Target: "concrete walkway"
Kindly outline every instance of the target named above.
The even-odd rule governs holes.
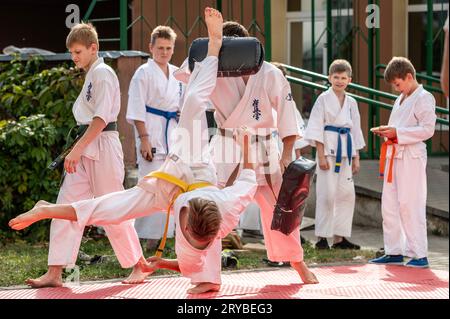
[[[448,237],[437,236],[428,234],[429,258],[430,265],[432,269],[436,269],[449,271],[449,244]],[[383,237],[382,230],[378,228],[368,227],[354,226],[351,241],[360,245],[363,249],[367,249],[377,251],[383,247]],[[317,241],[313,229],[301,230],[302,237],[313,243]]]
[[[449,161],[449,157],[429,157],[427,165],[427,185],[428,189],[427,198],[427,212],[448,219],[449,217],[449,174],[448,169]],[[378,177],[379,160],[361,160],[361,169],[354,179],[357,192],[373,196],[381,200],[382,187],[383,183]]]
[[[448,237],[438,236],[432,234],[428,234],[428,247],[430,267],[432,269],[449,271],[449,242]],[[366,227],[354,225],[352,231],[352,235],[350,241],[360,245],[362,249],[371,250],[375,252],[380,250],[384,246],[382,229],[374,227]],[[314,245],[317,241],[317,238],[314,233],[314,219],[305,217],[302,224],[301,236]],[[243,240],[245,249],[250,249],[254,250],[265,251],[265,248],[263,240],[261,235],[261,238],[244,237]],[[329,244],[332,244],[331,239],[329,239]],[[337,264],[346,264],[345,262]]]

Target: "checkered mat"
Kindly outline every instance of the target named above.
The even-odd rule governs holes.
[[[109,283],[84,283],[80,285],[68,284],[64,287],[56,288],[28,289],[0,289],[0,299],[199,299],[290,299],[294,298],[303,299],[339,298],[366,299],[449,299],[449,275],[448,271],[409,268],[401,266],[381,266],[366,264],[368,265],[332,266],[311,268],[321,283],[314,285],[303,285],[295,271],[288,268],[253,271],[223,273],[222,278],[223,282],[220,292],[191,295],[186,294],[186,290],[191,287],[189,279],[178,277],[154,277],[139,285],[124,285],[119,282]]]

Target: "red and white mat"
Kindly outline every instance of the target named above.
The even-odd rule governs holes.
[[[297,273],[291,269],[274,269],[254,271],[230,272],[224,272],[222,276],[222,286],[219,292],[196,295],[190,295],[185,292],[191,286],[188,279],[176,276],[172,277],[151,277],[145,283],[138,285],[126,285],[119,282],[69,284],[61,288],[23,289],[0,289],[0,299],[199,299],[323,299],[342,298],[361,299],[449,299],[449,275],[448,271],[425,269],[417,269],[400,266],[381,266],[366,264],[367,265],[333,266],[311,268],[321,283],[314,285],[303,285]]]

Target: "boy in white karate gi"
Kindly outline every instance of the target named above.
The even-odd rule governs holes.
[[[218,289],[220,282],[220,269],[221,239],[237,225],[240,213],[252,199],[257,187],[255,172],[248,168],[248,162],[232,186],[221,190],[213,186],[217,181],[215,170],[209,155],[208,138],[205,112],[210,96],[216,84],[218,65],[218,56],[222,42],[222,16],[216,9],[205,8],[205,18],[210,39],[208,46],[208,57],[200,63],[196,63],[188,85],[178,127],[174,147],[158,173],[167,173],[178,179],[182,183],[191,184],[195,182],[208,183],[212,185],[194,191],[181,194],[174,203],[175,218],[177,222],[176,241],[176,252],[179,258],[176,265],[172,264],[173,268],[190,278],[195,287],[188,292],[197,293]],[[22,229],[37,221],[47,218],[58,218],[72,220],[81,225],[119,223],[126,220],[144,216],[166,207],[171,199],[180,192],[178,187],[166,180],[149,175],[134,188],[93,199],[65,205],[58,205],[38,202],[32,210],[17,217],[9,222],[10,227],[16,230]],[[298,265],[300,275],[305,283],[314,283],[318,281],[302,261]],[[148,264],[142,256],[139,263],[142,272],[152,272],[156,265]],[[198,139],[198,126],[204,129],[202,138]],[[194,141],[201,141],[201,145],[195,145]],[[192,152],[190,146],[194,147],[198,152]]]
[[[123,190],[124,169],[122,148],[115,123],[120,110],[120,98],[119,83],[115,72],[98,57],[98,37],[93,25],[81,23],[73,27],[67,37],[66,44],[77,67],[87,72],[84,84],[81,92],[73,106],[73,113],[78,125],[87,125],[88,129],[66,157],[64,163],[64,167],[66,175],[58,195],[57,203],[65,204],[100,196],[112,192]],[[36,279],[27,279],[27,284],[35,288],[62,286],[62,267],[74,267],[84,229],[77,224],[66,220],[53,220],[51,224],[48,261],[49,267],[47,273]],[[133,221],[126,221],[122,224],[105,226],[104,229],[122,267],[126,268],[134,266],[142,253],[139,243],[134,240],[137,236],[134,230]]]
[[[435,108],[436,103],[432,94],[427,91],[416,81],[414,65],[405,57],[394,57],[389,63],[385,71],[385,80],[392,85],[395,90],[402,93],[396,100],[387,125],[371,129],[371,131],[385,140],[380,157],[380,175],[384,177],[382,196],[382,209],[384,244],[385,255],[368,262],[375,264],[403,264],[405,256],[412,257],[405,266],[420,268],[430,267],[427,258],[427,231],[426,214],[427,182],[426,173],[427,153],[425,141],[433,136],[435,128],[436,119]]]
[[[173,72],[179,68],[169,63],[174,52],[176,33],[169,26],[158,26],[152,32],[149,48],[153,58],[137,69],[130,83],[127,113],[127,120],[135,126],[136,147],[139,179],[160,168],[171,148],[171,141],[170,137],[174,128],[176,127],[182,100],[184,85],[173,77]],[[159,239],[163,236],[166,218],[166,212],[153,213],[153,215],[137,219],[135,225],[139,238],[147,239],[147,250],[155,249]],[[170,217],[167,238],[173,237],[174,229],[173,217]]]
[[[352,222],[355,204],[355,191],[353,177],[359,170],[360,166],[359,159],[359,152],[365,145],[360,123],[360,116],[356,100],[346,94],[345,89],[351,81],[352,71],[351,65],[346,60],[335,60],[329,67],[329,81],[332,86],[318,97],[312,109],[305,133],[305,138],[312,146],[317,148],[316,160],[320,166],[317,170],[316,189],[315,231],[318,241],[315,245],[317,249],[329,249],[327,238],[333,237],[333,243],[332,248],[343,249],[361,249],[358,245],[352,243],[345,238],[351,236]]]

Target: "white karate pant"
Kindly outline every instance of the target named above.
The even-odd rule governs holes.
[[[269,260],[277,262],[285,262],[283,261],[298,262],[303,261],[303,251],[300,239],[300,227],[297,227],[293,232],[288,235],[286,235],[279,231],[271,229],[274,209],[276,201],[272,191],[268,185],[259,186],[255,195],[255,199],[260,208],[262,226],[267,255]],[[281,179],[277,182],[272,184],[276,195],[278,194],[281,186]]]
[[[66,175],[58,196],[57,203],[62,204],[69,204],[78,201],[100,196],[109,193],[123,190],[124,171],[122,153],[117,151],[117,146],[108,145],[112,141],[103,141],[105,146],[99,153],[99,160],[95,161],[82,156],[75,173]],[[71,267],[75,265],[84,228],[78,223],[65,220],[53,219],[51,223],[48,265],[55,265]],[[127,268],[134,266],[142,255],[142,249],[134,227],[134,220],[128,220],[121,224],[103,226],[106,234],[122,267]]]
[[[351,237],[352,223],[355,204],[355,191],[351,168],[346,157],[342,159],[341,167],[339,174],[334,171],[335,168],[336,158],[332,156],[327,156],[328,163],[330,167],[329,170],[322,170],[317,164],[316,172],[317,176],[316,183],[316,198],[315,221],[315,235],[318,237],[329,238],[335,235],[345,237]]]
[[[260,215],[260,210],[259,206],[255,203],[251,203],[240,216],[239,227],[241,229],[262,231],[262,225]]]
[[[165,181],[153,178],[149,178],[139,185],[145,184],[145,189],[140,186],[136,186],[127,190],[111,193],[92,199],[75,202],[70,205],[75,209],[77,217],[77,223],[79,227],[84,227],[88,225],[118,225],[130,220],[151,215],[168,207],[169,203],[169,199],[173,197],[178,190],[177,187]]]
[[[135,227],[138,234],[139,238],[150,239],[160,239],[163,235],[166,222],[167,210],[159,212],[156,212],[150,216],[140,218],[135,221]],[[165,161],[161,159],[153,159],[151,162],[143,159],[139,153],[139,149],[137,149],[138,154],[139,158],[138,163],[138,168],[139,180],[151,172],[158,170]],[[169,219],[169,224],[168,229],[167,238],[171,238],[174,237],[174,219],[172,214]]]
[[[144,178],[138,182],[138,186],[126,190],[110,193],[96,198],[70,203],[75,210],[77,217],[77,223],[79,227],[84,227],[88,225],[118,225],[129,220],[151,215],[157,212],[167,209],[169,202],[175,195],[179,191],[178,187],[166,181],[154,178]],[[192,172],[188,165],[179,160],[175,161],[169,157],[165,161],[160,170],[185,181],[189,184],[194,183]],[[134,227],[132,227],[134,234],[136,234]]]
[[[386,161],[385,176],[382,195],[382,211],[383,225],[384,245],[386,254],[393,255],[403,255],[415,258],[420,258],[427,257],[427,235],[426,212],[427,187],[426,170],[427,157],[413,158],[406,150],[403,154],[403,159],[394,159],[392,184],[387,182],[389,160]]]

